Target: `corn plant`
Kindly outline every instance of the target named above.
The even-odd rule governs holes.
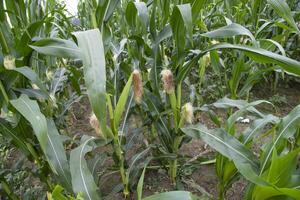
[[[216,167],[217,174],[220,180],[219,189],[219,199],[224,199],[224,190],[229,186],[239,173],[252,183],[246,193],[247,199],[264,199],[280,195],[288,196],[294,198],[298,198],[300,192],[297,188],[297,184],[289,179],[296,173],[296,156],[299,149],[297,145],[287,145],[289,137],[298,138],[299,127],[297,123],[299,119],[299,108],[297,107],[286,116],[281,119],[272,115],[265,115],[253,107],[254,106],[265,101],[252,102],[248,104],[244,101],[237,100],[221,99],[210,106],[220,108],[226,108],[235,107],[239,109],[228,118],[224,127],[220,125],[220,128],[210,130],[201,124],[182,129],[185,133],[194,138],[200,138],[209,144],[221,154],[217,156]],[[252,113],[259,117],[238,137],[234,127],[237,119],[246,113]],[[263,137],[257,134],[264,134],[264,138],[267,135],[273,135],[274,139],[262,147],[262,151],[259,156],[260,160],[248,149],[253,143],[254,138],[262,139]],[[283,162],[288,162],[289,171],[283,169]],[[272,126],[266,130],[263,128],[272,123]],[[202,109],[207,111],[207,107]],[[218,119],[214,121],[220,122]]]

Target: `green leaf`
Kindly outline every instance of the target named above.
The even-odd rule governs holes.
[[[272,7],[279,16],[286,20],[286,22],[290,25],[293,30],[299,34],[300,34],[300,32],[295,22],[290,9],[288,5],[285,0],[267,0],[267,1]]]
[[[187,34],[191,44],[193,44],[192,39],[193,28],[192,17],[192,13],[190,4],[181,4],[183,5],[178,5],[174,7],[171,18],[170,24],[172,28],[174,38],[177,50],[177,59],[180,63],[183,60],[184,56],[183,54],[185,49],[185,36],[187,32]]]
[[[77,59],[81,57],[81,52],[74,42],[57,38],[45,38],[33,43],[32,45],[29,45],[30,47],[39,53],[59,57],[72,58]]]
[[[147,160],[143,163],[144,167],[141,175],[138,182],[137,187],[137,200],[142,200],[143,186],[145,173],[146,171],[146,169],[148,165],[152,159],[152,157],[149,157],[144,160]],[[134,162],[134,160],[131,165],[136,163]],[[139,156],[142,154],[138,155]],[[148,149],[150,149],[149,147]],[[137,160],[136,158],[135,160]]]
[[[45,86],[42,82],[38,76],[33,70],[26,66],[24,67],[15,68],[14,71],[15,71],[21,74],[27,78],[33,83],[37,85],[39,88],[40,89],[41,89],[44,94],[44,95],[48,96],[48,94],[47,90]]]
[[[50,200],[54,199],[52,200],[68,200],[68,198],[63,195],[64,188],[62,186],[58,185],[56,185],[52,193],[52,199],[51,199],[47,199]]]
[[[132,75],[131,75],[128,80],[120,96],[114,112],[114,124],[117,129],[120,123],[121,118],[124,111],[125,107],[129,94],[131,86],[132,80]]]
[[[49,153],[48,157],[51,161],[52,160],[54,166],[58,173],[58,177],[66,188],[70,191],[71,187],[71,183],[70,180],[71,176],[70,174],[70,170],[67,158],[66,153],[64,149],[63,143],[60,137],[60,135],[57,129],[53,120],[51,119],[47,119],[48,137],[48,145],[52,146],[50,148],[53,153]]]
[[[52,120],[46,120],[45,116],[42,114],[36,101],[31,100],[25,95],[21,95],[18,99],[9,101],[16,109],[31,125],[45,155],[51,168],[56,175],[61,179],[65,186],[69,188],[70,180],[69,173],[68,164],[66,156],[63,145],[58,132]]]
[[[206,2],[206,0],[194,0],[192,4],[192,18],[195,23],[197,19],[197,18],[201,12],[202,9]]]
[[[297,157],[300,151],[300,148],[299,148],[287,153],[288,154],[282,156],[278,156],[277,153],[276,149],[274,149],[272,158],[272,162],[269,169],[268,168],[267,179],[268,181],[280,187],[283,187],[289,185],[290,181],[291,178],[296,169],[297,165]]]
[[[206,52],[211,51],[218,49],[235,49],[243,51],[247,53],[247,55],[258,62],[265,63],[273,63],[279,65],[282,69],[286,71],[297,75],[300,76],[300,62],[297,61],[289,58],[269,51],[259,48],[252,47],[243,45],[236,45],[224,43],[220,44],[218,44],[211,47],[203,52],[200,52],[203,56]]]
[[[253,41],[251,42],[256,42],[255,38],[251,32],[249,30],[242,26],[238,24],[234,23],[231,24],[223,27],[222,27],[216,30],[212,31],[202,34],[201,35],[205,37],[212,38],[224,38],[236,36],[241,35],[245,35],[249,37]]]
[[[170,191],[172,192],[168,192],[156,194],[145,198],[142,200],[201,200],[200,198],[196,196],[189,192],[185,191]]]
[[[205,126],[198,124],[200,125],[195,125],[180,129],[184,132],[184,133],[191,137],[195,139],[201,139],[213,148],[217,150],[221,154],[232,160],[240,173],[248,180],[256,184],[264,186],[268,186],[272,185],[265,181],[257,175],[258,165],[255,157],[250,150],[249,150],[241,143],[234,137],[227,133],[222,129],[208,130]]]
[[[158,45],[163,41],[168,38],[172,36],[172,30],[170,25],[168,25],[164,27],[157,35],[153,44],[153,48],[157,48]]]
[[[27,147],[24,139],[21,135],[22,134],[18,134],[18,132],[12,128],[10,124],[5,120],[0,118],[0,133],[7,138],[11,138],[12,139],[14,144],[19,148],[26,154],[29,154],[29,151]]]
[[[286,194],[294,197],[299,194],[300,190],[298,190],[287,188],[281,188],[277,187],[271,183],[267,182],[263,179],[257,175],[256,170],[257,172],[258,167],[255,156],[242,144],[234,137],[228,134],[222,129],[209,130],[201,125],[195,125],[197,126],[192,126],[182,129],[183,132],[193,138],[199,139],[201,138],[203,140],[213,148],[217,150],[221,154],[225,156],[230,159],[232,159],[239,172],[248,180],[262,187],[270,189],[274,191],[276,190],[278,194]]]
[[[142,196],[143,188],[144,178],[146,170],[146,167],[148,166],[145,166],[140,177],[139,182],[138,180],[137,191],[137,200],[142,200]]]
[[[270,68],[262,69],[261,69],[257,71],[252,74],[249,74],[246,80],[243,84],[243,86],[239,91],[238,96],[241,97],[245,95],[251,90],[254,85],[260,81],[265,73],[273,71],[275,69],[272,67],[268,67]]]
[[[78,44],[79,48],[82,53],[81,58],[83,62],[85,84],[87,88],[88,97],[92,107],[93,111],[100,123],[101,130],[105,137],[109,137],[109,132],[106,127],[106,68],[104,50],[101,33],[98,29],[88,30],[89,31],[75,32],[74,34],[78,40]]]
[[[246,163],[249,163],[254,169],[258,169],[258,165],[255,161],[256,159],[254,155],[242,144],[234,137],[228,134],[223,130],[221,129],[209,130],[205,127],[201,125],[193,125],[195,126],[191,126],[184,128],[182,128],[182,131],[189,136],[196,139],[201,139],[208,143],[211,147],[215,149],[223,155],[235,161]]]
[[[264,128],[267,124],[272,123],[270,124],[275,124],[277,123],[279,119],[275,116],[270,114],[268,115],[267,115],[262,118],[254,120],[251,124],[250,127],[247,128],[243,134],[243,143],[245,144],[247,143]]]
[[[279,127],[276,135],[276,139],[272,143],[271,147],[267,149],[264,153],[265,156],[264,157],[261,168],[260,173],[261,174],[263,173],[267,166],[267,164],[269,160],[271,157],[273,151],[281,140],[285,138],[286,139],[289,137],[293,136],[296,132],[297,128],[299,128],[300,118],[300,105],[299,105],[293,109],[288,115],[283,118],[279,125]]]
[[[277,186],[280,187],[280,190],[277,190],[271,187],[261,186],[255,186],[253,194],[253,198],[256,199],[267,199],[276,196],[282,195],[284,194],[288,196],[292,197],[296,199],[300,196],[300,190],[292,188],[287,188],[288,186],[291,187],[295,187],[290,184],[292,182],[291,180],[294,173],[296,173],[297,159],[298,153],[300,152],[300,148],[299,148],[287,153],[288,154],[282,156],[278,156],[277,153],[276,149],[274,149],[272,158],[272,162],[270,167],[264,175],[268,181]]]
[[[110,18],[112,16],[113,12],[117,6],[119,4],[120,0],[105,0],[107,1],[102,1],[98,3],[96,11],[97,23],[99,25],[103,25],[103,22],[107,22]],[[94,9],[93,7],[92,9]]]
[[[248,112],[252,112],[254,114],[260,116],[258,117],[263,117],[264,115],[253,106],[255,106],[264,103],[273,105],[269,102],[264,100],[258,100],[250,103],[248,103],[243,107],[241,108],[229,117],[226,121],[226,129],[228,133],[233,134],[234,132],[234,127],[236,122],[239,117],[243,116],[244,113]]]
[[[127,6],[125,14],[126,20],[129,25],[133,30],[137,29],[137,20],[141,23],[145,32],[147,31],[147,29],[149,22],[149,17],[147,5],[143,2],[134,2],[130,1]]]
[[[270,50],[270,47],[274,46],[277,47],[280,52],[283,56],[286,56],[286,54],[285,50],[282,46],[281,44],[274,40],[270,39],[261,39],[259,40],[261,48],[263,48],[267,50]],[[272,45],[271,46],[269,45],[267,46],[268,43]]]
[[[16,45],[16,49],[24,56],[26,56],[33,50],[27,45],[31,42],[31,38],[35,36],[37,31],[41,28],[44,23],[44,21],[38,21],[30,24],[28,26],[24,32],[22,36]]]
[[[138,16],[144,27],[145,28],[149,27],[148,26],[148,18],[149,18],[147,5],[143,2],[134,2],[135,7],[137,11]]]
[[[97,191],[99,189],[94,181],[93,176],[89,170],[87,163],[85,159],[85,154],[93,150],[94,146],[88,144],[97,138],[93,137],[86,137],[82,144],[73,150],[71,151],[70,158],[70,169],[71,173],[73,190],[76,194],[81,193],[82,193],[85,200],[97,200],[101,199]],[[102,146],[106,143],[102,141]]]

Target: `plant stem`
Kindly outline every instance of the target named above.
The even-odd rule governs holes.
[[[9,103],[9,99],[4,87],[1,80],[0,81],[0,89],[2,93],[6,103],[7,103],[8,106]]]
[[[177,173],[177,162],[178,162],[176,158],[175,160],[171,160],[170,165],[170,175],[172,183],[174,184],[176,183]]]
[[[97,20],[96,19],[96,10],[93,10],[91,14],[92,27],[95,29],[98,28]]]
[[[123,188],[123,193],[125,197],[125,198],[129,196],[129,190],[128,185],[129,179],[127,175],[126,176],[126,171],[124,166],[124,162],[125,160],[122,152],[121,145],[118,138],[118,135],[115,135],[114,140],[114,150],[116,153],[118,160],[119,168],[122,181],[124,189]]]
[[[177,102],[175,92],[171,92],[173,93],[169,94],[170,102],[174,117],[174,121],[175,131],[177,134],[178,126],[178,119],[177,106]]]
[[[219,200],[223,200],[224,198],[224,185],[221,183],[219,183],[218,186],[218,198]]]

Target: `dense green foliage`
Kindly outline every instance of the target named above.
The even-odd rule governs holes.
[[[299,80],[300,72],[299,26],[296,22],[300,20],[300,2],[293,0],[148,0],[141,1],[119,0],[78,0],[78,16],[71,17],[63,4],[54,0],[0,0],[0,43],[1,47],[0,58],[0,140],[1,154],[14,146],[35,167],[29,172],[39,179],[46,191],[39,198],[52,200],[77,199],[95,200],[104,198],[99,186],[107,184],[100,178],[106,175],[95,173],[95,168],[103,167],[108,156],[114,163],[113,167],[105,173],[119,173],[121,183],[114,188],[117,193],[122,191],[125,198],[133,196],[137,199],[210,199],[209,194],[198,197],[187,191],[172,191],[143,198],[143,185],[147,170],[154,163],[167,170],[175,190],[180,190],[181,181],[184,176],[182,171],[192,160],[180,154],[180,148],[192,140],[198,139],[203,141],[216,151],[213,161],[218,179],[218,199],[224,199],[226,192],[239,177],[244,177],[248,184],[243,198],[257,200],[277,198],[284,199],[300,199],[300,181],[298,156],[300,149],[300,104],[285,116],[279,117],[262,110],[262,104],[274,108],[273,101],[260,100],[252,101],[251,92],[254,87],[265,82],[271,82],[270,90],[275,90],[279,81]],[[93,114],[90,121],[98,135],[91,136],[86,133],[78,139],[68,133],[66,119],[73,104],[87,95]],[[8,178],[13,171],[0,166],[0,193],[11,199],[34,199],[38,196],[32,192],[14,194],[14,187]],[[195,113],[208,114],[216,128],[211,128],[194,120]],[[237,121],[246,116],[252,120],[242,132],[237,127]],[[129,117],[134,116],[140,121],[135,129],[131,131]],[[137,137],[141,138],[139,148],[130,153]],[[225,118],[217,115],[217,110],[225,113]],[[98,153],[98,149],[104,148],[111,151]],[[252,150],[259,145],[259,151]]]

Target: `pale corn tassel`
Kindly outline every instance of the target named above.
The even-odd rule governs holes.
[[[133,87],[134,95],[134,99],[136,103],[137,104],[141,104],[142,100],[143,91],[142,78],[141,74],[139,70],[135,69],[132,74],[133,74]]]
[[[7,55],[9,56],[5,56],[4,59],[4,66],[7,70],[11,70],[16,68],[15,63],[15,57],[11,55]]]
[[[161,73],[162,79],[164,91],[168,94],[170,94],[174,92],[174,88],[173,75],[171,71],[172,70],[166,69],[162,70]]]
[[[183,107],[182,109],[183,113],[184,121],[187,123],[192,124],[194,116],[193,111],[193,107],[191,103],[186,103]]]
[[[99,122],[95,114],[93,112],[90,117],[90,118],[89,122],[92,127],[93,127],[97,134],[102,135],[102,132],[101,131]]]

